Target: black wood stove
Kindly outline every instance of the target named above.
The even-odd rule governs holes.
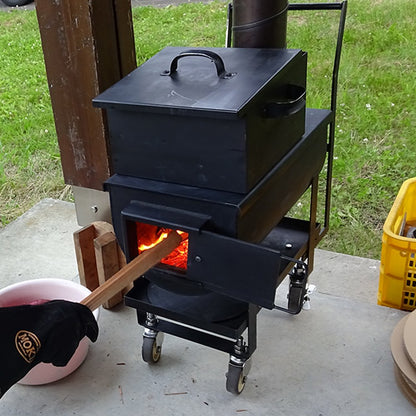
[[[183,236],[182,244],[170,255],[135,282],[134,287],[125,297],[126,304],[136,309],[139,324],[144,326],[142,357],[148,363],[157,362],[160,358],[163,333],[171,334],[229,353],[230,359],[226,382],[227,391],[239,394],[244,387],[252,356],[256,348],[256,320],[261,308],[284,310],[293,314],[299,313],[307,295],[307,279],[313,267],[313,251],[327,229],[333,141],[331,126],[334,111],[305,108],[306,84],[306,53],[300,50],[244,48],[209,48],[199,49],[167,47],[94,100],[94,105],[107,110],[113,168],[115,173],[104,185],[110,195],[113,225],[119,242],[129,262],[172,230],[178,230]],[[325,221],[322,225],[317,222],[318,178],[326,159],[329,165],[327,169]],[[310,217],[307,221],[285,216],[307,189],[311,190]],[[290,281],[287,307],[275,305],[275,290],[288,275]]]

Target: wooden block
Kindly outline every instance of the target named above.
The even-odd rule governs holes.
[[[92,291],[98,287],[99,283],[97,271],[97,266],[95,256],[94,239],[107,232],[114,232],[112,224],[102,221],[97,221],[73,233],[76,255],[80,279],[80,283]]]
[[[95,253],[94,244],[94,240],[96,237],[96,232],[93,225],[89,225],[77,231],[73,235],[79,275],[81,284],[93,292],[99,285]]]
[[[111,231],[101,235],[94,240],[95,255],[97,264],[98,280],[100,285],[104,284],[111,277],[120,270],[119,251],[115,235]],[[123,300],[123,296],[122,292],[120,292],[103,304],[103,308],[112,308]]]
[[[113,227],[110,223],[103,221],[96,221],[91,224],[94,228],[95,232],[95,238],[101,236],[102,234],[109,233],[114,233],[114,231]]]
[[[74,233],[74,242],[80,280],[81,284],[90,290],[94,291],[114,274],[127,264],[124,254],[117,242],[112,225],[103,221],[98,221],[79,230]],[[111,308],[122,301],[124,293],[131,288],[132,284],[125,289],[103,305],[106,308]]]

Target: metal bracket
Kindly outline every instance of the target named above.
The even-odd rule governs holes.
[[[80,226],[85,226],[97,221],[104,221],[110,223],[112,222],[111,217],[111,212],[109,196],[108,192],[100,191],[84,187],[72,186],[72,190],[74,196],[77,221]]]
[[[155,339],[156,345],[158,347],[160,347],[162,345],[164,338],[164,333],[159,331],[157,331],[147,328],[145,328],[143,333],[143,337],[146,338]]]
[[[251,369],[252,365],[252,361],[251,357],[247,359],[243,359],[230,355],[230,358],[229,365],[234,367],[241,368],[243,373],[243,377],[247,377]]]

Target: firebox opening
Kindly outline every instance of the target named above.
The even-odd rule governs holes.
[[[136,222],[137,247],[139,255],[146,250],[149,249],[162,241],[173,230],[163,227],[146,223]],[[188,233],[178,230],[174,230],[182,236],[182,242],[177,248],[166,257],[161,260],[161,263],[170,266],[186,271],[187,267],[188,251],[188,244],[189,238]]]

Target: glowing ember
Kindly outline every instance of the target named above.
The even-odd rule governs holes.
[[[172,230],[144,223],[136,223],[136,229],[138,244],[138,252],[139,254],[161,242],[162,240],[166,238],[168,233]],[[186,270],[187,266],[188,242],[188,234],[179,230],[175,231],[182,236],[182,241],[180,245],[166,257],[161,260],[161,263],[169,265]]]

